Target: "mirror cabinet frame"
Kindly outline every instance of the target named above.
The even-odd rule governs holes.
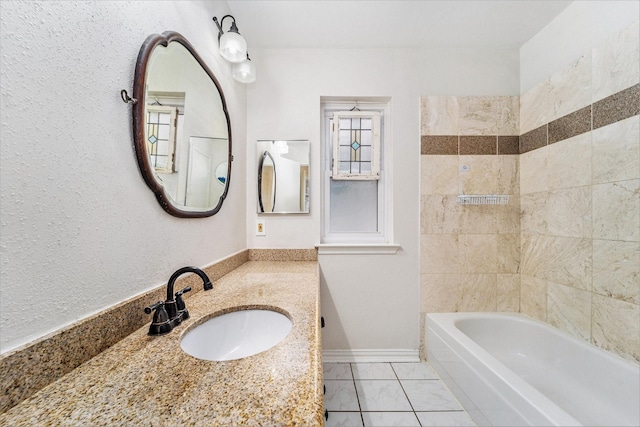
[[[137,161],[145,182],[154,193],[162,208],[171,215],[182,218],[199,218],[212,216],[219,211],[227,195],[230,183],[232,159],[232,137],[230,120],[224,94],[218,81],[212,72],[188,41],[180,33],[168,31],[161,34],[153,34],[147,37],[139,52],[135,69],[133,96],[137,101],[132,107],[134,144]],[[225,115],[228,133],[228,163],[227,176],[224,190],[216,206],[211,209],[196,211],[182,209],[169,198],[160,182],[156,179],[154,170],[147,151],[145,138],[146,128],[145,108],[147,75],[149,60],[156,47],[167,47],[170,42],[177,42],[187,49],[213,82],[220,96],[223,110]]]

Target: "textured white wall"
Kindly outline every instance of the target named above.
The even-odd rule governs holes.
[[[640,1],[636,0],[587,0],[577,0],[572,3],[552,21],[520,48],[521,87],[520,94],[524,93],[560,69],[565,67],[596,45],[602,40],[615,34],[640,18]]]
[[[4,352],[166,282],[173,270],[185,265],[204,266],[245,248],[246,172],[246,87],[230,79],[230,67],[218,57],[215,25],[211,18],[228,13],[226,1],[167,1],[2,1],[0,5],[1,33],[1,55],[0,236],[0,352]],[[133,73],[139,48],[148,35],[169,30],[179,31],[191,42],[220,81],[230,110],[235,157],[229,194],[219,214],[205,219],[181,219],[165,214],[142,179],[132,149],[131,108],[122,102],[118,91],[125,89],[132,93]]]
[[[394,49],[353,50],[349,49],[258,49],[250,53],[260,73],[258,80],[247,89],[248,157],[248,169],[247,206],[255,206],[257,171],[255,141],[259,139],[310,139],[311,211],[309,215],[265,216],[267,237],[256,237],[254,231],[257,214],[249,207],[247,217],[247,246],[253,248],[309,248],[320,242],[320,155],[321,97],[391,97],[391,139],[384,142],[392,146],[392,177],[393,228],[394,241],[403,247],[397,255],[328,255],[319,257],[322,274],[322,304],[327,326],[323,331],[323,349],[417,349],[419,344],[419,192],[420,138],[419,107],[421,95],[519,95],[518,50],[432,49],[428,50]]]

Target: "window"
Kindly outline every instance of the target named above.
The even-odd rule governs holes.
[[[323,201],[322,244],[385,244],[391,239],[385,225],[390,214],[386,164],[385,118],[388,118],[388,105],[377,103],[358,103],[359,109],[348,110],[353,106],[353,101],[349,104],[333,103],[323,104]]]
[[[332,180],[356,179],[363,180],[378,180],[380,167],[380,113],[372,111],[344,111],[334,113],[332,123],[332,143],[333,147],[332,172]]]
[[[150,161],[156,172],[165,173],[173,173],[174,167],[176,124],[177,108],[168,106],[147,106],[147,149],[150,156]]]

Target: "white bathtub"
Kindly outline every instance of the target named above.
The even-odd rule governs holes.
[[[640,365],[625,360],[571,336],[555,328],[520,314],[504,313],[439,313],[427,315],[427,342],[428,360],[437,371],[478,425],[514,426],[531,425],[640,426]]]

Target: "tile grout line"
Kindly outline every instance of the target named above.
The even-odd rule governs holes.
[[[400,379],[392,363],[389,363],[390,366],[406,398],[412,410],[414,416],[418,422],[418,424],[422,427],[422,424],[410,399],[400,380]]]
[[[358,405],[360,418],[363,426],[365,425],[364,422],[364,418],[362,412],[362,408],[361,406],[357,388],[355,380],[355,376],[353,370],[353,364],[349,362],[349,369],[351,373],[353,383],[356,396],[356,398]]]

